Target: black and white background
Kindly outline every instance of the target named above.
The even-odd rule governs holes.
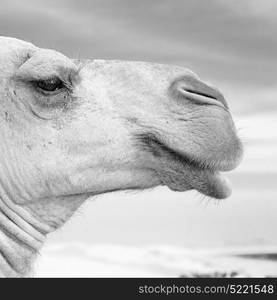
[[[220,202],[204,198],[195,192],[175,193],[164,187],[142,192],[119,192],[96,197],[96,201],[88,201],[64,227],[50,236],[36,265],[37,276],[70,276],[133,277],[137,276],[174,277],[194,273],[211,274],[236,272],[242,276],[277,276],[277,190],[276,186],[277,172],[277,41],[277,0],[211,0],[205,1],[193,0],[85,0],[81,1],[59,0],[0,0],[0,35],[15,37],[32,42],[41,47],[57,49],[71,57],[153,61],[184,66],[190,68],[206,80],[221,88],[228,101],[245,147],[244,159],[239,168],[227,175],[233,184],[233,195],[228,199]]]

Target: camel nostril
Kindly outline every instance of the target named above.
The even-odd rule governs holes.
[[[184,91],[194,94],[209,98],[217,100],[217,99],[216,97],[209,94],[193,90],[192,90],[188,88],[184,88],[183,87]]]
[[[188,75],[183,77],[176,80],[172,86],[173,90],[175,88],[177,93],[184,98],[192,101],[197,104],[208,105],[215,105],[220,106],[228,110],[228,105],[224,97],[221,92],[205,83],[195,76]]]

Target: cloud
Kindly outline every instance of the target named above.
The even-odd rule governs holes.
[[[207,1],[193,0],[174,0],[170,1],[162,0],[94,0],[78,2],[71,0],[62,0],[58,1],[50,0],[3,0],[1,4],[0,19],[1,34],[13,36],[33,42],[42,47],[54,48],[61,51],[70,56],[111,59],[142,60],[182,65],[191,69],[200,75],[203,79],[207,79],[235,97],[230,97],[234,103],[233,107],[247,111],[257,111],[263,107],[269,110],[273,108],[275,102],[277,65],[276,61],[277,45],[276,33],[277,23],[277,1],[237,0],[230,1],[214,0]]]
[[[276,128],[276,118],[277,114],[274,112],[270,113],[257,113],[247,117],[243,117],[237,120],[237,125],[242,129],[238,131],[244,143],[245,147],[244,159],[236,172],[242,172],[252,174],[274,174],[274,178],[276,177],[277,161],[277,132],[273,129]],[[264,176],[265,179],[269,177]]]
[[[221,0],[219,3],[229,9],[240,15],[245,15],[245,11],[249,17],[250,16],[257,18],[262,18],[268,21],[270,21],[277,17],[277,2],[274,0],[266,0],[262,1],[258,0],[239,0],[227,1]]]

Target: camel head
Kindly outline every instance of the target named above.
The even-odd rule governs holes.
[[[205,195],[219,199],[226,198],[230,193],[229,185],[220,172],[231,170],[237,166],[241,158],[242,150],[226,100],[218,90],[203,82],[192,72],[181,67],[141,62],[94,60],[73,60],[56,51],[38,48],[32,44],[15,39],[2,37],[0,41],[0,138],[0,186],[1,208],[10,219],[20,228],[25,228],[26,237],[34,240],[31,246],[35,248],[45,234],[57,228],[90,196],[116,190],[141,189],[164,185],[175,191],[184,191],[194,189]],[[10,209],[15,215],[14,220],[9,214]]]

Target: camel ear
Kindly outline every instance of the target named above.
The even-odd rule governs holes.
[[[15,78],[20,80],[27,81],[38,79],[40,79],[42,74],[47,73],[48,69],[50,65],[52,64],[48,65],[46,64],[50,61],[46,60],[47,63],[45,64],[45,60],[43,61],[37,50],[26,50],[26,51],[23,55],[23,57],[20,65],[14,76]]]
[[[23,65],[33,56],[34,52],[34,51],[28,49],[28,50],[25,51],[25,53],[23,53],[22,60],[19,66],[19,68]]]

